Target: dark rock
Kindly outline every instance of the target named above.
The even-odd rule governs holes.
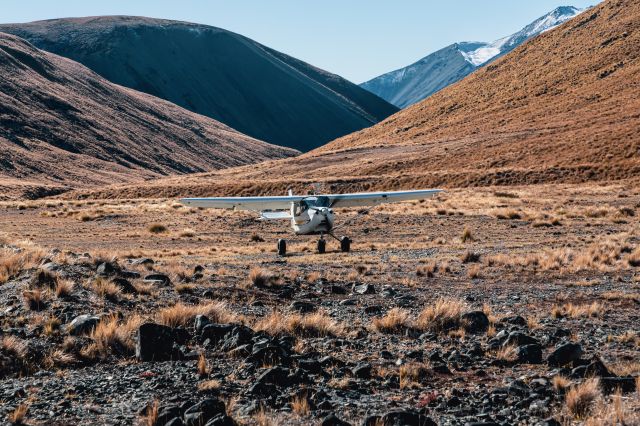
[[[357,301],[353,299],[347,299],[340,301],[339,305],[340,304],[342,306],[353,306],[357,304]]]
[[[276,367],[272,367],[267,369],[256,378],[256,383],[263,384],[272,384],[278,386],[286,386],[290,385],[289,374],[289,369],[278,366]]]
[[[173,419],[181,417],[181,411],[179,406],[167,406],[162,408],[159,413],[156,422],[157,425],[164,425]]]
[[[189,426],[203,426],[211,419],[219,415],[225,415],[225,404],[221,400],[209,398],[195,404],[187,409],[184,414],[185,424]]]
[[[370,284],[354,284],[352,287],[352,291],[353,293],[362,295],[369,294],[375,294],[376,292],[374,286]]]
[[[452,374],[449,368],[448,368],[446,364],[442,363],[437,363],[432,366],[432,370],[437,373],[442,374]]]
[[[367,363],[361,363],[354,367],[351,371],[354,377],[362,379],[367,379],[371,377],[372,368],[371,364]]]
[[[517,315],[519,316],[515,316],[505,317],[500,320],[500,323],[504,323],[518,326],[527,326],[527,322],[526,319],[521,316]]]
[[[489,326],[489,320],[487,316],[484,312],[480,311],[473,311],[464,314],[461,318],[465,331],[469,333],[476,334],[486,332]]]
[[[518,346],[517,352],[518,362],[522,363],[531,364],[538,364],[542,363],[542,346],[538,344],[527,344],[529,345]]]
[[[383,308],[379,305],[373,305],[371,306],[366,306],[364,310],[365,314],[370,315],[376,315],[381,313]]]
[[[149,258],[139,258],[141,259],[136,259],[131,262],[134,265],[141,265],[150,266],[154,264],[155,263],[154,260],[153,260]]]
[[[196,265],[194,268],[194,274],[200,274],[204,273],[205,269],[202,265]]]
[[[101,277],[109,277],[117,275],[120,271],[120,267],[116,263],[112,262],[103,262],[98,265],[96,270],[96,274]]]
[[[437,426],[437,423],[432,420],[431,418],[417,412],[408,410],[394,410],[383,415],[380,419],[382,425],[387,426]]]
[[[243,325],[236,325],[230,332],[226,334],[223,342],[222,349],[225,350],[231,350],[243,345],[249,343],[255,334],[252,329]]]
[[[144,281],[146,282],[153,283],[157,283],[163,285],[169,285],[171,284],[171,280],[166,274],[154,273],[155,274],[150,274],[145,276]]]
[[[617,391],[618,389],[623,393],[630,393],[636,391],[636,379],[630,375],[625,377],[604,377],[600,379],[601,386],[604,392],[608,394]]]
[[[207,316],[203,315],[197,315],[195,318],[195,326],[196,334],[199,335],[201,334],[203,329],[206,325],[211,324],[210,320]]]
[[[146,323],[139,326],[136,347],[136,357],[142,361],[163,361],[182,358],[180,351],[175,348],[176,337],[173,329],[163,325],[152,323]]]
[[[329,292],[332,294],[336,294],[341,295],[347,294],[347,290],[345,288],[338,285],[331,285],[329,288]]]
[[[208,422],[207,422],[205,426],[236,426],[237,424],[233,419],[233,418],[225,414],[220,414],[215,417]]]
[[[540,426],[561,426],[561,423],[554,418],[550,418],[546,419],[542,422],[541,421]]]
[[[74,336],[78,336],[88,334],[95,329],[95,328],[100,321],[99,317],[92,315],[85,314],[77,317],[67,326],[67,330],[70,335]]]
[[[212,344],[216,344],[223,340],[225,336],[233,330],[234,326],[230,324],[216,324],[212,323],[206,325],[203,327],[199,336],[200,341],[203,342],[208,339]]]
[[[181,417],[175,417],[163,425],[166,426],[184,426],[184,423]]]
[[[314,312],[317,308],[313,303],[301,301],[294,301],[289,307],[290,310],[295,311],[301,313],[305,313]]]
[[[349,423],[338,418],[335,414],[332,413],[324,417],[322,421],[321,426],[351,426],[350,423]]]
[[[611,377],[616,376],[611,373],[602,361],[598,357],[594,357],[592,361],[586,367],[585,372],[585,376],[606,377]]]
[[[524,333],[516,331],[509,333],[509,334],[503,345],[504,346],[520,346],[536,344],[540,346],[540,342],[536,339]]]
[[[317,360],[310,359],[312,360],[300,360],[298,363],[299,368],[300,368],[305,371],[312,374],[318,374],[322,372],[323,370],[321,363]]]
[[[112,282],[120,288],[123,293],[132,294],[136,294],[137,292],[136,288],[130,283],[127,279],[119,277],[117,277],[112,279]]]
[[[582,349],[580,345],[576,343],[569,342],[560,345],[548,356],[547,361],[550,366],[554,366],[559,367],[563,366],[575,361],[579,360],[582,353]]]

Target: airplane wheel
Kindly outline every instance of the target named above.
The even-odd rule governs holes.
[[[284,239],[279,239],[277,245],[278,256],[285,256],[287,248],[286,247],[286,240]]]
[[[351,240],[346,236],[343,236],[340,240],[341,251],[346,253],[350,251]]]
[[[323,254],[325,253],[326,249],[326,240],[322,239],[321,238],[318,242],[317,247],[318,253]]]

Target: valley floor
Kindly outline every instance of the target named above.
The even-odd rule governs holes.
[[[411,424],[460,424],[475,421],[531,425],[552,417],[564,424],[607,423],[639,424],[640,418],[640,236],[640,187],[588,184],[450,190],[435,200],[376,207],[345,228],[353,241],[351,254],[339,253],[337,242],[329,240],[327,255],[315,255],[315,238],[289,236],[288,223],[261,222],[248,213],[190,209],[171,199],[105,200],[50,200],[0,203],[0,402],[0,417],[35,424],[103,423],[202,424],[217,416],[217,425],[232,419],[241,424],[341,424],[329,414],[351,424],[391,424],[400,417]],[[151,350],[135,337],[144,322],[156,323]],[[274,251],[277,238],[290,238],[289,255],[281,259]],[[353,219],[357,210],[339,211],[337,222]],[[149,349],[160,362],[140,360]],[[96,317],[85,321],[71,321],[85,313]]]

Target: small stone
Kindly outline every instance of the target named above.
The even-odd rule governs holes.
[[[472,334],[477,334],[481,333],[486,332],[489,326],[489,320],[487,316],[484,312],[480,311],[474,311],[463,314],[461,318],[465,331]]]
[[[375,294],[376,292],[374,286],[370,284],[362,284],[356,285],[355,283],[352,287],[352,291],[353,293],[362,295],[369,294]]]
[[[290,310],[295,311],[301,313],[308,313],[313,312],[318,308],[313,303],[302,301],[293,301],[289,307]]]
[[[70,335],[75,336],[79,336],[83,335],[88,334],[96,327],[100,320],[97,316],[85,314],[77,317],[68,325],[67,330]]]
[[[145,276],[144,281],[150,283],[157,283],[163,285],[170,285],[171,283],[171,279],[165,274],[156,273],[154,274],[150,274]]]
[[[360,363],[355,367],[351,370],[354,377],[362,379],[367,379],[371,377],[372,366],[368,363]]]
[[[344,421],[340,419],[333,413],[332,413],[327,416],[323,418],[321,425],[322,426],[351,426],[350,423]]]

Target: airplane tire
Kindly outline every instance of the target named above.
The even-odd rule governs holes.
[[[286,246],[286,240],[284,239],[279,239],[277,243],[277,247],[278,255],[281,256],[285,256],[286,254],[287,247]]]
[[[317,249],[319,254],[324,254],[326,250],[326,240],[322,239],[320,239],[319,241],[318,239]]]
[[[346,253],[350,251],[351,240],[346,236],[344,236],[340,239],[340,243],[341,251]]]

